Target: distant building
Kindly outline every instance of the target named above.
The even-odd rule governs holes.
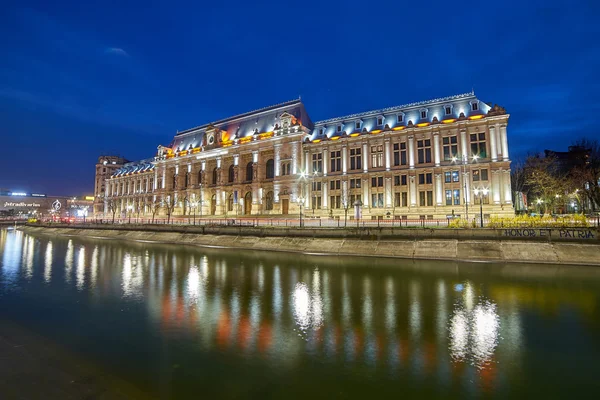
[[[68,196],[49,196],[45,194],[24,192],[0,189],[0,217],[31,217],[44,218],[55,217],[59,218],[68,217],[92,217],[93,196],[76,197]]]
[[[95,214],[102,213],[104,210],[104,201],[105,185],[106,179],[112,176],[116,170],[120,168],[129,161],[124,158],[119,156],[104,155],[99,157],[96,166],[94,197],[95,199],[93,209]]]
[[[569,173],[574,167],[581,166],[585,166],[589,161],[591,154],[591,150],[581,146],[569,146],[568,151],[564,152],[549,150],[544,150],[545,157],[552,157],[556,159],[558,168],[558,172],[565,174]]]
[[[508,115],[502,107],[489,105],[479,100],[474,92],[344,116],[313,123],[300,99],[257,110],[178,132],[168,146],[159,146],[154,158],[125,164],[109,176],[96,174],[97,206],[103,189],[104,212],[107,216],[113,208],[118,215],[129,213],[147,215],[157,208],[162,216],[169,207],[174,215],[198,214],[225,217],[238,216],[284,216],[303,212],[312,217],[353,217],[355,204],[360,205],[361,218],[380,219],[445,218],[449,215],[466,215],[467,207],[476,206],[469,214],[478,215],[480,200],[486,215],[514,215],[511,194],[510,165],[507,131]]]

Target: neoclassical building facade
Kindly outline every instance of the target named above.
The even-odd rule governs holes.
[[[450,215],[475,217],[482,206],[484,215],[513,215],[507,130],[508,115],[503,108],[481,102],[473,92],[341,117],[312,123],[301,100],[291,101],[178,132],[169,146],[159,146],[154,158],[125,164],[104,180],[104,195],[97,195],[97,202],[104,205],[104,214],[158,216],[168,214],[175,216],[189,215],[227,217],[256,216],[297,217],[300,212],[309,217],[359,217],[370,219],[442,219]]]

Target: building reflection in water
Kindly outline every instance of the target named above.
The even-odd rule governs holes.
[[[144,301],[149,318],[162,336],[188,337],[204,350],[259,355],[284,368],[292,366],[304,357],[313,357],[348,368],[359,365],[366,368],[385,368],[391,377],[407,372],[417,379],[432,377],[448,384],[477,377],[491,386],[511,374],[508,368],[518,369],[523,345],[521,314],[524,308],[553,307],[552,296],[544,293],[545,302],[539,303],[539,289],[524,282],[478,282],[471,280],[458,281],[453,274],[433,274],[387,269],[373,270],[319,266],[290,257],[284,261],[267,257],[263,259],[188,250],[182,251],[166,246],[89,242],[72,239],[36,239],[18,232],[8,234],[3,231],[0,241],[3,245],[1,277],[4,283],[17,279],[20,272],[25,279],[35,280],[36,274],[47,284],[62,268],[66,284],[85,294],[90,290],[95,297],[118,297],[125,301]],[[593,315],[598,293],[582,289],[567,300],[583,317]],[[509,360],[501,370],[498,359],[499,348]],[[44,257],[39,272],[35,266],[35,257]]]

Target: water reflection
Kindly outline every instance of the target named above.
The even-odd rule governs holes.
[[[266,358],[277,368],[295,368],[306,357],[344,369],[365,368],[372,373],[395,379],[406,374],[419,383],[427,378],[449,387],[455,382],[471,382],[482,378],[490,385],[508,385],[513,371],[522,369],[524,338],[523,310],[543,313],[556,310],[556,298],[564,298],[561,304],[568,304],[579,322],[592,320],[597,313],[598,291],[580,287],[566,295],[564,289],[499,278],[491,280],[459,279],[452,273],[431,274],[395,269],[372,270],[332,267],[306,262],[205,253],[200,250],[176,250],[169,246],[131,245],[70,239],[37,239],[19,232],[3,233],[0,237],[2,248],[1,290],[21,277],[28,282],[61,282],[61,290],[72,288],[79,301],[91,293],[96,297],[120,301],[121,309],[130,302],[144,303],[141,309],[153,330],[163,337],[189,340],[194,351],[219,351],[238,356]],[[509,362],[503,364],[497,361],[503,357]]]

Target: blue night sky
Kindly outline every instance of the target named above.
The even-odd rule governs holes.
[[[599,138],[595,118],[600,111],[600,6],[598,1],[394,2],[360,1],[320,2],[189,2],[84,2],[78,1],[4,2],[0,18],[0,131],[4,149],[0,162],[0,187],[62,195],[80,195],[93,192],[94,165],[99,154],[120,154],[132,160],[154,156],[157,144],[168,144],[177,131],[301,96],[313,121],[380,108],[467,92],[473,88],[481,101],[502,104],[510,114],[509,143],[513,159],[544,148],[565,149],[575,139],[583,137]]]

